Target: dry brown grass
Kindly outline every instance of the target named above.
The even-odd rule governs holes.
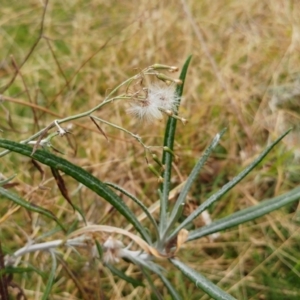
[[[188,73],[181,112],[189,121],[186,126],[178,125],[176,153],[179,157],[174,174],[174,183],[178,183],[188,175],[194,163],[213,136],[224,127],[228,128],[217,154],[209,162],[190,196],[190,201],[201,201],[247,165],[267,143],[292,122],[299,125],[299,102],[293,110],[281,106],[273,111],[268,107],[271,99],[269,88],[278,89],[294,81],[298,75],[300,62],[300,2],[283,0],[267,1],[250,0],[212,1],[105,1],[99,0],[52,1],[48,4],[42,38],[18,74],[15,81],[3,94],[5,100],[0,111],[1,137],[22,140],[49,124],[55,118],[69,116],[92,108],[104,98],[108,90],[145,67],[157,62],[165,64],[181,66],[190,53],[194,56]],[[183,259],[239,299],[300,299],[299,250],[299,228],[297,224],[297,206],[288,208],[222,234],[218,241],[210,242],[203,239],[186,245],[180,254]],[[89,119],[81,119],[74,124],[70,143],[65,139],[55,144],[71,161],[85,167],[100,179],[116,183],[138,196],[148,206],[156,200],[157,181],[147,168],[142,147],[128,135],[103,125],[109,141],[100,134]],[[292,146],[300,146],[299,132],[291,140],[286,140],[287,146],[279,145],[262,165],[210,210],[213,220],[270,197],[283,193],[299,183],[299,165],[293,162]],[[4,1],[1,5],[0,35],[1,53],[0,72],[1,86],[5,86],[17,68],[12,65],[12,56],[19,67],[38,36],[42,13],[41,1]],[[17,192],[35,203],[50,209],[68,224],[75,218],[71,209],[59,194],[49,171],[45,169],[47,189],[40,190],[41,176],[29,160],[12,153],[1,159],[0,172],[7,177],[17,172]],[[77,261],[78,257],[66,253],[65,258],[85,291],[85,299],[105,299],[102,293],[110,299],[151,299],[151,290],[146,284],[146,288],[134,288],[112,276],[106,269],[86,266],[86,261]],[[26,235],[36,238],[50,229],[45,220],[20,209],[0,223],[2,245],[6,251],[13,251],[26,243]],[[124,104],[115,103],[97,114],[140,135],[147,145],[162,145],[164,122],[151,125],[138,123],[125,114]],[[87,189],[83,188],[74,194],[73,200],[81,205],[89,222],[126,227],[125,220]],[[83,295],[67,272],[58,270],[58,280],[53,288],[53,299],[83,299]],[[184,299],[209,299],[184,279],[180,274],[171,269],[170,276]],[[39,299],[43,284],[40,276],[32,275],[15,277],[29,299]],[[47,256],[37,254],[23,258],[47,273]],[[12,209],[7,200],[1,199],[1,217]],[[133,277],[141,276],[137,269],[124,264]],[[67,180],[69,191],[76,191],[78,183]],[[163,286],[155,279],[158,289],[169,299]],[[185,13],[187,7],[192,14]]]

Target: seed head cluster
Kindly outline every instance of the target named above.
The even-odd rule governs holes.
[[[131,107],[127,111],[128,113],[139,119],[143,119],[149,122],[151,122],[157,119],[162,119],[163,115],[162,112],[175,113],[178,106],[180,97],[176,94],[174,85],[167,85],[153,84],[148,87],[145,98],[140,99],[136,99],[131,103]]]

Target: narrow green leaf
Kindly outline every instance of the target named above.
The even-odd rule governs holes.
[[[159,238],[158,227],[156,222],[154,218],[150,213],[148,210],[148,208],[137,198],[127,191],[121,187],[115,184],[108,182],[103,182],[107,185],[121,192],[128,197],[133,200],[136,204],[140,206],[140,207],[149,219],[151,222],[153,226],[156,233],[157,238]]]
[[[43,295],[42,300],[48,300],[49,298],[50,293],[53,285],[53,283],[55,279],[55,275],[57,267],[57,262],[56,257],[54,251],[50,251],[50,252],[52,259],[52,265],[51,270],[49,273],[47,284]]]
[[[162,176],[164,180],[160,188],[162,194],[160,206],[160,231],[163,232],[166,227],[167,216],[168,202],[168,198],[170,189],[170,185],[172,164],[173,157],[171,153],[167,151],[163,151],[162,164],[166,166]],[[164,146],[168,148],[172,151],[173,149],[175,135],[176,129],[177,119],[169,117],[166,127],[164,139]],[[189,64],[191,60],[192,56],[189,56],[186,61],[184,65],[179,78],[182,80],[182,84],[177,86],[176,93],[181,99],[183,91],[186,76]],[[178,104],[177,111],[179,110],[180,101]]]
[[[48,277],[45,272],[40,271],[39,269],[34,267],[35,266],[31,266],[24,268],[26,267],[18,267],[8,266],[4,269],[0,271],[0,276],[3,274],[21,274],[25,273],[34,272],[38,274],[44,279],[45,279]]]
[[[96,247],[99,257],[100,260],[102,260],[103,254],[103,249],[101,245],[98,240],[95,240]]]
[[[103,183],[91,174],[78,166],[75,165],[64,159],[46,151],[38,149],[32,156],[32,147],[22,144],[8,140],[0,139],[0,147],[7,149],[11,151],[19,153],[26,156],[31,157],[40,162],[51,167],[62,171],[66,174],[72,177],[76,180],[89,188],[108,202],[117,210],[131,223],[147,242],[151,242],[150,238],[148,234],[143,227],[134,214],[126,205],[121,198]]]
[[[158,275],[160,275],[164,270],[161,266],[150,260],[146,260],[137,256],[126,256],[126,259],[130,261],[134,264],[138,266],[141,266],[146,268],[154,273]]]
[[[268,199],[263,201],[257,205],[247,208],[232,214],[226,217],[213,222],[210,224],[196,230],[190,232],[187,241],[195,240],[207,235],[223,230],[230,228],[257,218],[269,213],[282,207],[292,202],[296,201],[300,199],[300,187],[298,187],[284,194],[271,199]]]
[[[31,211],[42,214],[43,215],[53,220],[65,231],[67,231],[66,230],[60,221],[55,217],[53,213],[46,209],[42,208],[23,199],[17,195],[8,190],[4,189],[5,188],[0,187],[0,195],[10,200],[16,204],[30,211]]]
[[[3,186],[8,183],[14,178],[16,177],[16,174],[13,175],[6,179],[0,181],[0,186]]]
[[[162,274],[158,274],[158,275],[168,290],[169,294],[172,298],[174,300],[182,300],[182,298],[178,293],[174,287],[166,277],[161,273]]]
[[[4,255],[2,249],[1,240],[0,242],[0,299],[3,300],[7,300],[9,299],[8,286],[9,280],[7,275],[6,277],[6,273],[5,270],[6,270],[4,262]]]
[[[153,299],[155,294],[155,298],[158,300],[163,300],[163,298],[161,294],[150,275],[147,269],[140,266],[142,273],[148,282],[149,286],[150,286],[150,290],[152,290],[152,291],[154,295],[153,295],[151,295],[151,299],[152,297]]]
[[[176,222],[180,216],[181,214],[184,202],[191,187],[208,158],[211,153],[218,143],[224,133],[226,129],[224,129],[214,137],[213,141],[211,143],[207,148],[204,153],[202,157],[200,158],[190,174],[175,204],[171,214],[169,224],[164,235],[164,237],[168,234],[169,230],[171,230],[173,226]]]
[[[169,238],[170,239],[176,235],[180,230],[190,223],[197,217],[206,209],[219,199],[237,184],[257,166],[264,158],[274,147],[276,145],[292,130],[289,129],[264,150],[254,161],[239,174],[226,184],[217,192],[210,197],[203,203],[180,224],[172,234]]]
[[[144,286],[144,284],[140,281],[133,278],[127,275],[123,272],[112,265],[110,264],[105,264],[106,267],[115,275],[127,282],[131,284],[135,288],[139,286]]]
[[[146,274],[147,276],[146,269],[151,271],[159,276],[167,288],[169,292],[173,299],[177,300],[181,300],[181,298],[177,292],[171,284],[163,274],[164,269],[160,266],[150,260],[147,261],[142,259],[138,256],[132,257],[134,256],[126,257],[126,258],[134,263],[134,264],[139,265],[142,267],[142,271],[143,271],[145,276]],[[149,276],[148,280],[149,282],[149,277],[151,281],[151,278]]]
[[[202,275],[193,269],[189,267],[180,261],[176,259],[171,259],[172,264],[176,267],[188,278],[199,288],[201,289],[211,297],[214,299],[219,300],[234,300],[235,298],[228,294],[217,286],[212,282]]]

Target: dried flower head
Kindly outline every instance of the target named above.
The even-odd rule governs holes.
[[[152,121],[155,119],[162,119],[162,112],[169,111],[176,112],[177,106],[179,102],[180,97],[176,94],[174,85],[170,85],[152,84],[146,90],[146,94],[144,98],[134,99],[131,106],[127,111],[130,114],[140,119],[144,119],[147,121]]]
[[[104,242],[103,247],[104,252],[103,257],[104,264],[105,263],[114,264],[119,263],[121,258],[126,258],[131,260],[134,259],[139,259],[145,261],[151,260],[151,255],[142,251],[133,251],[128,249],[128,247],[124,249],[124,245],[122,242],[111,237],[110,237]],[[98,257],[98,253],[95,246],[94,250],[93,248],[93,253],[94,257]]]
[[[121,255],[120,254],[121,250],[124,246],[122,242],[118,240],[112,239],[114,238],[109,237],[105,242],[103,245],[104,252],[103,259],[104,262],[114,264],[119,262],[120,260]]]

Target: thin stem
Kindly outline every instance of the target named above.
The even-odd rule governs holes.
[[[157,72],[153,71],[155,66],[155,65],[148,67],[143,70],[139,73],[131,77],[120,84],[116,87],[107,95],[103,101],[93,108],[85,112],[64,118],[56,120],[49,125],[28,138],[20,142],[21,144],[25,144],[37,138],[41,135],[44,134],[46,129],[48,130],[52,128],[56,125],[57,126],[60,124],[74,120],[75,120],[89,116],[94,112],[99,109],[108,104],[116,100],[127,99],[131,99],[131,97],[125,94],[115,97],[110,97],[115,93],[122,87],[126,85],[130,85],[134,80],[136,80],[142,76],[141,74],[146,75],[152,75],[157,76]],[[132,136],[137,139],[143,146],[146,150],[148,148],[142,143],[140,138],[135,135]],[[5,150],[0,153],[0,157],[2,157],[11,151]],[[126,131],[120,127],[118,129]],[[113,124],[106,122],[112,126]],[[127,133],[132,134],[128,130]],[[114,128],[115,127],[117,128],[115,124]],[[104,122],[104,120],[101,121]]]
[[[79,119],[90,115],[95,111],[108,104],[116,100],[127,99],[131,98],[130,97],[122,95],[120,96],[105,100],[95,107],[85,112],[64,118],[55,120],[55,122],[53,122],[49,125],[28,138],[19,142],[22,144],[26,144],[31,141],[37,138],[46,131],[44,130],[46,129],[50,129],[59,124],[65,123],[70,121]],[[4,151],[0,153],[0,157],[4,156],[5,155],[11,151],[7,150],[4,150]]]
[[[48,251],[52,249],[56,248],[62,245],[71,246],[78,246],[83,247],[87,245],[86,241],[90,240],[90,238],[86,236],[83,236],[68,240],[59,239],[59,240],[50,241],[42,243],[34,244],[29,244],[16,251],[15,253],[7,258],[5,262],[5,265],[9,265],[13,264],[15,259],[20,256],[22,256],[28,253],[39,251]]]
[[[95,116],[91,115],[92,118],[103,123],[108,125],[119,130],[124,132],[128,134],[138,141],[144,148],[148,150],[150,147],[145,145],[142,141],[142,138],[139,136],[131,132],[126,129],[115,124],[109,122],[105,120]]]

